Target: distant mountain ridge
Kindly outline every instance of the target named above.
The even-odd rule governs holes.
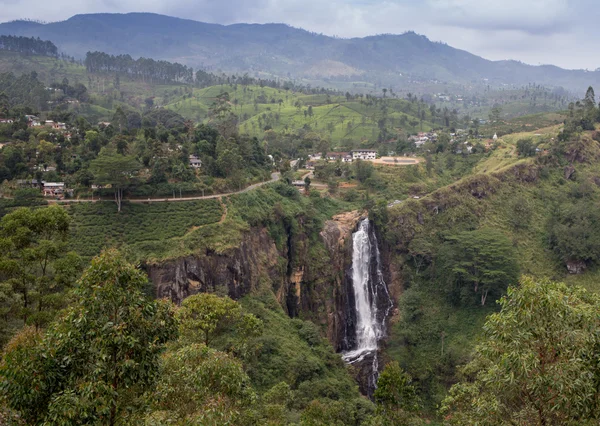
[[[442,43],[433,42],[423,36],[410,32],[400,35],[379,35],[362,38],[340,39],[313,33],[283,24],[239,24],[227,25],[213,24],[149,13],[107,14],[77,14],[64,21],[46,24],[24,21],[16,21],[0,24],[0,34],[31,36],[53,41],[63,52],[82,58],[89,51],[101,51],[112,54],[127,54],[179,62],[190,66],[239,73],[246,72],[281,77],[377,82],[381,85],[402,85],[414,80],[429,81],[434,80],[455,84],[521,85],[531,83],[553,86],[561,86],[571,91],[582,92],[590,85],[599,85],[600,71],[566,70],[553,66],[533,66],[514,61],[490,61]]]

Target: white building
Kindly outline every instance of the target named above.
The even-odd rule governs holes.
[[[198,157],[194,155],[190,155],[189,158],[189,163],[190,167],[195,168],[201,168],[202,164],[202,162]]]
[[[352,156],[354,160],[360,159],[363,160],[375,160],[377,155],[377,151],[375,150],[364,149],[361,149],[357,150],[353,150],[352,152]]]

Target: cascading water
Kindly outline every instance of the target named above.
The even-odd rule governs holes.
[[[344,360],[351,364],[361,363],[367,359],[372,359],[368,388],[374,391],[378,375],[378,341],[385,336],[385,322],[393,305],[388,289],[383,277],[380,256],[376,234],[372,232],[369,219],[365,219],[360,222],[358,230],[353,234],[352,268],[351,273],[356,315],[355,331],[356,335],[355,343],[350,350],[342,354]]]

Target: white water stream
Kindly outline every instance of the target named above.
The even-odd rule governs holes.
[[[344,360],[351,364],[362,361],[368,354],[373,354],[373,374],[377,374],[378,363],[377,358],[378,341],[385,336],[385,327],[384,322],[393,304],[389,295],[388,290],[381,271],[380,258],[376,237],[374,237],[374,244],[371,243],[370,234],[370,223],[368,219],[364,219],[360,224],[358,229],[353,235],[352,276],[356,313],[356,348],[342,354]],[[380,298],[378,292],[385,292],[386,310],[384,316],[378,315],[378,302]],[[371,277],[371,261],[375,254],[376,266],[376,277]]]

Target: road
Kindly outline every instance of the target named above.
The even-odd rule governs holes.
[[[175,198],[159,198],[137,199],[123,199],[124,202],[137,203],[173,202],[177,202],[212,199],[220,198],[243,193],[253,190],[269,183],[275,182],[280,179],[280,173],[272,173],[269,181],[262,182],[251,185],[239,191],[227,193],[216,194],[212,195],[191,197]],[[81,203],[94,202],[114,202],[114,200],[104,199],[100,200],[80,199],[82,200],[69,199],[64,200],[48,200],[49,203],[60,204]]]

